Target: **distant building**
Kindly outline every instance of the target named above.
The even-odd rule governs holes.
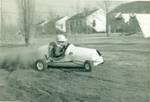
[[[105,12],[101,9],[94,9],[96,10],[86,11],[85,11],[81,13],[79,13],[73,16],[69,19],[68,18],[66,26],[67,28],[67,32],[70,33],[92,33],[101,32],[105,32],[106,30],[106,16]]]
[[[62,17],[56,21],[56,25],[55,23],[56,29],[59,31],[56,33],[66,33],[67,29],[66,31],[66,21],[70,18],[67,16],[63,16],[65,17]]]
[[[40,34],[52,34],[65,33],[66,31],[66,20],[70,17],[57,17],[57,18],[50,20],[49,19],[45,20],[42,21],[37,24],[36,25],[36,31]]]
[[[136,19],[136,14],[149,14],[150,12],[150,1],[134,1],[136,2],[131,2],[123,4],[122,4],[114,9],[110,12],[109,12],[108,16],[109,14],[109,23],[110,29],[112,33],[118,32],[127,33],[134,33],[141,32],[141,31],[137,18]]]
[[[36,32],[39,34],[56,34],[55,21],[55,19],[51,20],[44,20],[40,22],[37,24],[36,25]]]

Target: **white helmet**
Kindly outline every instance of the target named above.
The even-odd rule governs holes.
[[[66,42],[67,40],[67,38],[63,35],[57,35],[56,41],[57,40],[58,41],[62,41]]]

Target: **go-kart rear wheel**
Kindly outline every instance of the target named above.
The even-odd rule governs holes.
[[[84,71],[87,72],[91,72],[92,71],[93,63],[90,61],[85,61],[84,66]]]
[[[40,59],[36,61],[35,64],[35,68],[39,71],[45,71],[43,70],[47,69],[47,64],[45,60],[41,59]]]

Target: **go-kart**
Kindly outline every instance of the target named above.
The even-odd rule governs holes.
[[[97,49],[85,48],[81,47],[73,45],[74,44],[69,44],[66,49],[64,54],[63,58],[62,58],[55,60],[55,58],[53,58],[49,57],[49,45],[51,44],[46,44],[48,45],[45,45],[39,48],[38,51],[39,53],[38,54],[40,57],[36,60],[35,64],[35,68],[39,71],[41,71],[45,69],[49,66],[54,67],[64,67],[71,68],[69,67],[78,68],[82,68],[85,70],[83,71],[89,72],[93,69],[91,68],[100,64],[103,64],[104,62],[103,57],[100,52],[101,51],[95,50]]]

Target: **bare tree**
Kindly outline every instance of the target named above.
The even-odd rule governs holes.
[[[80,3],[81,3],[82,0],[75,0],[74,2],[74,6],[73,4],[71,8],[73,10],[71,11],[75,13],[73,14],[75,14],[79,13],[83,11],[83,8]]]
[[[48,12],[48,19],[51,20],[57,18],[59,16],[57,12],[51,7],[49,5]]]
[[[4,24],[5,26],[4,21],[4,13],[3,4],[3,0],[1,0],[1,9],[0,7],[1,11],[1,37],[0,38],[2,41],[2,43],[5,38],[5,35],[4,32],[5,34],[4,29]]]
[[[20,9],[19,14],[19,24],[21,28],[20,28],[22,32],[24,35],[24,40],[26,44],[29,44],[30,36],[33,23],[34,11],[34,6],[35,8],[34,4],[34,0],[17,0],[19,11]]]

